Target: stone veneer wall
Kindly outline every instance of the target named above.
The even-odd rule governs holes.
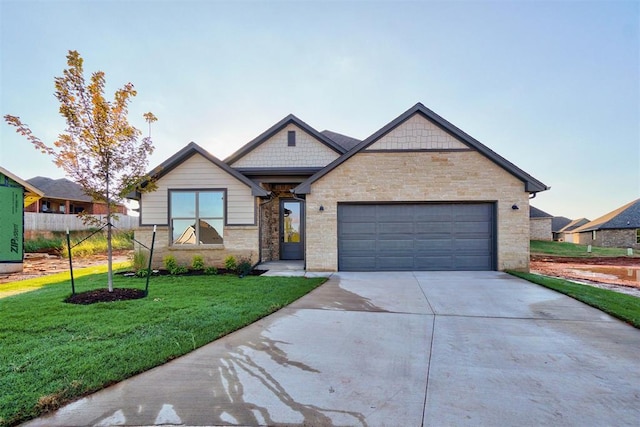
[[[293,198],[290,190],[298,184],[263,184],[264,188],[271,192],[273,199],[261,205],[260,211],[261,229],[261,239],[262,261],[272,261],[280,259],[280,200]]]
[[[478,201],[497,202],[497,270],[513,269],[526,271],[529,267],[529,194],[523,189],[525,184],[482,155],[474,151],[458,151],[454,152],[397,152],[359,153],[311,185],[311,193],[307,195],[306,238],[306,264],[308,270],[323,271],[336,271],[338,266],[337,241],[337,203],[342,202],[401,202],[424,201],[437,202]],[[519,210],[512,210],[512,204],[518,204]],[[319,205],[324,205],[324,212],[319,211]]]
[[[156,268],[163,268],[162,258],[167,255],[174,255],[179,264],[186,266],[191,266],[194,255],[200,255],[204,258],[206,266],[224,267],[224,259],[231,254],[237,258],[250,258],[253,265],[258,262],[258,226],[224,226],[224,245],[191,245],[169,246],[169,230],[166,226],[157,228],[152,266]],[[135,238],[147,246],[151,246],[153,227],[140,227],[135,232]],[[136,243],[134,249],[143,251],[148,255],[148,251]]]
[[[553,240],[552,225],[552,218],[530,218],[530,240],[544,240],[549,241]]]

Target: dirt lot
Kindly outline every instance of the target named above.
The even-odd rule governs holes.
[[[530,266],[531,272],[551,276],[563,278],[640,297],[640,257],[604,257],[580,258],[558,257],[539,255],[532,255]]]
[[[23,272],[18,273],[4,274],[0,274],[0,284],[38,277],[50,274],[69,271],[69,260],[56,255],[42,254],[33,254],[27,253],[25,257]],[[83,258],[74,258],[73,263],[73,269],[100,265],[105,265],[107,262],[107,255],[95,255],[95,256]],[[130,258],[130,251],[115,251],[113,258],[113,263],[128,261]]]

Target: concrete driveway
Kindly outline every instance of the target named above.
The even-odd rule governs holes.
[[[50,416],[35,420],[28,425],[152,425],[157,424],[216,425],[346,425],[350,426],[561,425],[637,425],[640,418],[640,331],[567,297],[500,272],[407,272],[399,273],[334,273],[330,281],[285,309],[175,361],[135,377],[69,405]]]

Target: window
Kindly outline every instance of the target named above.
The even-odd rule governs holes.
[[[292,147],[296,145],[296,132],[294,131],[288,131],[288,146]]]
[[[169,194],[171,237],[173,245],[223,244],[224,217],[224,208],[225,190],[171,190]]]
[[[636,229],[636,243],[640,244],[640,229]]]
[[[597,236],[596,235],[596,230],[592,230],[592,240],[594,240],[595,241]]]

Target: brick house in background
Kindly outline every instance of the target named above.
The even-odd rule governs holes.
[[[189,264],[194,255],[204,256],[206,264],[221,266],[227,255],[250,258],[252,263],[273,260],[301,260],[310,271],[486,270],[527,270],[529,266],[529,200],[531,195],[549,189],[545,185],[423,105],[418,103],[362,141],[332,132],[317,130],[290,114],[223,161],[192,142],[150,172],[157,186],[155,191],[135,195],[140,202],[140,226],[136,231],[136,239],[149,245],[153,231],[157,225],[153,265],[160,265],[163,255],[172,254],[183,264]],[[211,226],[217,234],[205,232]]]
[[[640,199],[637,199],[611,212],[581,226],[572,231],[574,237],[573,242],[585,245],[590,245],[604,247],[609,247],[632,248],[640,249]]]
[[[552,230],[553,216],[535,207],[530,205],[529,209],[530,225],[530,240],[536,240],[551,241],[553,238]]]
[[[25,208],[24,212],[67,214],[77,214],[83,212],[96,215],[105,215],[108,211],[105,203],[94,202],[91,197],[87,196],[84,192],[81,186],[65,178],[55,180],[50,178],[38,176],[27,180],[26,182],[40,190],[44,195],[39,200]],[[127,215],[127,208],[123,205],[117,205],[116,213]]]

